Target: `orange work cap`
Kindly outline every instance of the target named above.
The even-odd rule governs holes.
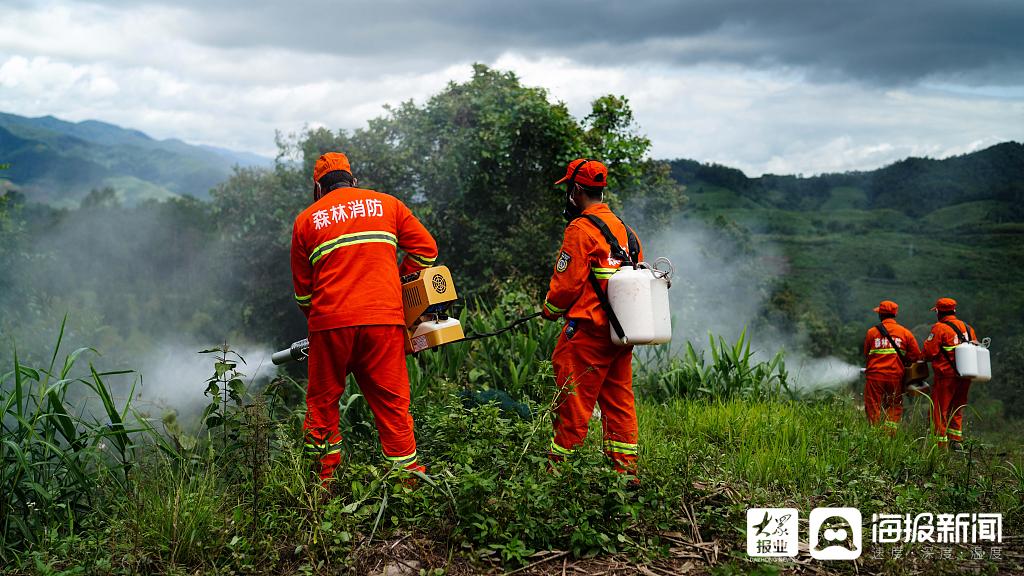
[[[942,312],[955,311],[957,306],[957,302],[951,298],[939,298],[936,302],[935,306],[930,310]]]
[[[341,170],[351,173],[349,161],[345,154],[337,152],[329,152],[320,156],[316,162],[314,168],[313,177],[314,181],[319,181],[321,177],[330,172]]]
[[[605,187],[607,184],[607,179],[608,171],[605,165],[598,161],[581,158],[571,161],[568,165],[565,177],[553,183],[556,185],[572,181],[585,186],[596,187]]]
[[[898,304],[892,301],[887,300],[880,302],[880,303],[873,311],[877,313],[889,314],[896,315],[898,312]]]

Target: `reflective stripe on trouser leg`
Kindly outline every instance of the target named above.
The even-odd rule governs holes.
[[[635,405],[635,399],[632,387],[632,347],[612,346],[614,356],[598,397],[598,404],[601,410],[605,452],[614,463],[616,471],[626,473],[635,473],[637,468],[638,446],[638,429]]]
[[[312,430],[307,430],[304,442],[304,452],[307,456],[316,457],[323,457],[328,455],[339,454],[342,452],[343,444],[340,433],[336,432]]]
[[[552,361],[559,391],[555,409],[554,434],[550,456],[556,461],[568,455],[559,453],[555,446],[573,453],[584,441],[600,388],[609,368],[610,358],[603,354],[603,344],[613,346],[605,333],[603,340],[585,331],[579,329],[571,340],[567,340],[564,333],[560,336],[552,357]]]
[[[339,401],[345,389],[345,381],[349,356],[351,352],[355,332],[355,328],[341,328],[333,330],[309,332],[310,348],[308,363],[309,380],[306,397],[307,411],[304,423],[309,452],[318,453],[320,460],[318,468],[320,477],[325,480],[331,477],[341,458],[341,437],[339,433]]]
[[[417,461],[417,455],[415,451],[411,454],[402,456],[392,456],[384,455],[385,459],[390,463],[393,470],[425,471],[425,468],[419,465]]]
[[[416,459],[416,445],[413,420],[409,412],[410,392],[405,353],[405,328],[400,325],[359,326],[351,366],[357,382],[372,412],[384,455],[392,462],[406,462],[403,467],[413,469],[420,469]]]
[[[549,459],[556,461],[561,461],[574,455],[576,451],[575,449],[568,449],[561,446],[552,438],[549,448]]]

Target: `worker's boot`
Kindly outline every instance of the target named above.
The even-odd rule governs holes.
[[[962,441],[952,440],[950,443],[950,450],[956,452],[964,452],[965,450]]]

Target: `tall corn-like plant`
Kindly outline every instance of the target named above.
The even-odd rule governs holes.
[[[65,356],[62,363],[58,363],[65,326],[63,322],[48,369],[37,369],[21,364],[15,348],[12,369],[0,376],[0,486],[0,559],[7,560],[16,552],[38,541],[45,531],[64,528],[73,529],[80,516],[91,506],[96,491],[102,487],[128,492],[135,434],[143,432],[156,439],[161,449],[170,449],[147,422],[136,417],[130,405],[135,384],[120,409],[104,379],[110,376],[132,373],[128,371],[98,372],[90,363],[87,376],[73,377],[72,370],[84,354],[95,351],[89,348],[80,348]],[[68,392],[73,389],[73,396],[82,398],[76,410],[71,404]]]
[[[791,396],[783,351],[779,351],[769,360],[762,362],[758,360],[744,331],[734,344],[730,344],[723,338],[710,335],[707,349],[698,352],[688,341],[682,356],[673,355],[668,346],[659,347],[645,356],[637,371],[637,386],[645,395],[662,400],[681,397],[697,397],[766,399],[783,395]],[[705,356],[708,351],[711,356],[710,364]]]

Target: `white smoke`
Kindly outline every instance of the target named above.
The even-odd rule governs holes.
[[[176,412],[181,419],[190,419],[199,414],[212,399],[204,394],[208,381],[214,373],[215,354],[200,354],[199,351],[210,347],[198,343],[164,342],[157,345],[141,359],[138,371],[141,377],[141,384],[135,390],[135,404],[137,408],[155,414],[171,411]],[[270,360],[272,350],[253,346],[232,347],[245,360],[244,364],[231,354],[230,359],[238,364],[237,370],[243,374],[242,379],[251,391],[276,375],[276,368]]]
[[[800,334],[789,333],[759,318],[769,297],[772,282],[787,273],[787,262],[781,251],[769,243],[744,241],[744,229],[719,220],[714,227],[694,218],[681,217],[665,230],[645,241],[645,257],[650,262],[661,256],[669,258],[675,269],[670,295],[673,313],[673,343],[677,350],[689,342],[699,351],[708,347],[709,335],[732,343],[745,333],[758,360],[767,360],[783,349],[791,388],[804,392],[837,388],[859,378],[859,368],[834,357],[812,358],[802,352],[804,337]]]

